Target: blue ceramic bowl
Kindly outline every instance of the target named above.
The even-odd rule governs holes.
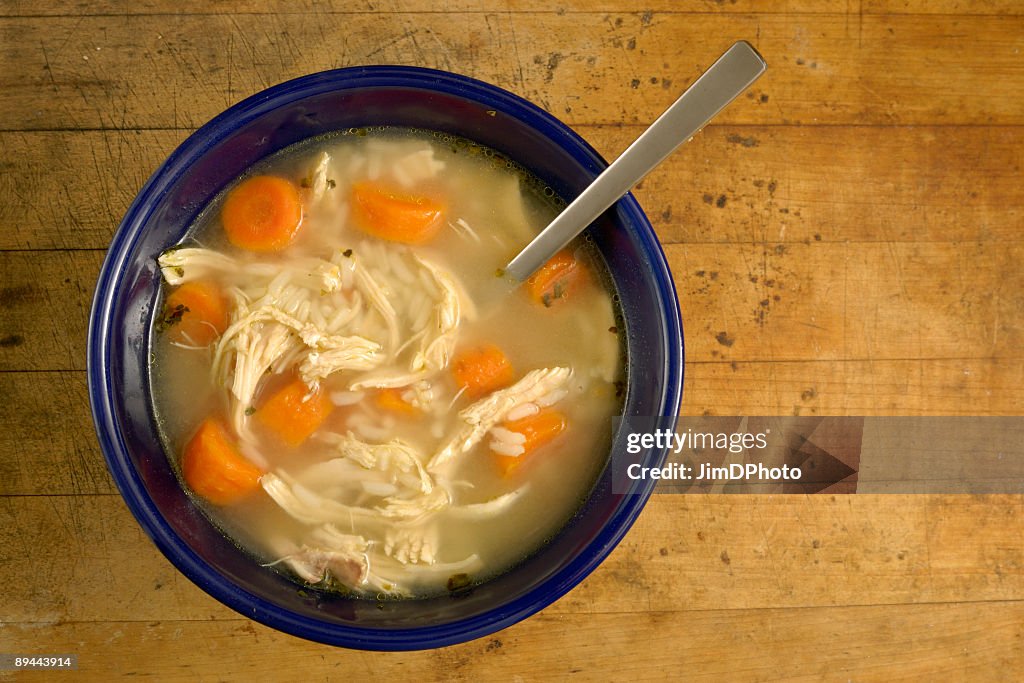
[[[574,132],[547,113],[515,95],[473,79],[428,69],[383,66],[352,68],[319,73],[280,84],[235,105],[190,136],[151,177],[132,204],[115,235],[98,280],[89,328],[88,371],[91,404],[99,441],[116,484],[139,523],[173,564],[203,590],[238,612],[284,632],[323,643],[371,650],[409,650],[444,646],[488,635],[535,613],[565,594],[594,570],[624,536],[652,492],[652,481],[634,481],[626,492],[612,486],[612,468],[607,466],[584,505],[556,538],[517,567],[461,596],[379,603],[303,588],[272,569],[264,568],[224,537],[184,494],[163,451],[155,426],[149,381],[151,331],[160,284],[155,256],[180,241],[196,215],[218,192],[258,160],[310,136],[353,127],[388,125],[438,130],[472,139],[517,160],[564,197],[575,197],[607,164]],[[634,199],[628,195],[588,230],[609,265],[626,323],[628,377],[624,414],[646,416],[675,413],[681,396],[683,368],[682,329],[674,285],[654,232]],[[659,466],[667,453],[651,450],[639,456],[645,466]],[[613,452],[624,450],[626,434],[614,436]]]

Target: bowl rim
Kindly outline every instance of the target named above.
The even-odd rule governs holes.
[[[621,498],[592,542],[562,567],[520,597],[487,612],[445,624],[402,629],[380,629],[318,621],[298,615],[236,585],[199,557],[169,526],[160,513],[129,458],[127,444],[118,427],[113,404],[110,353],[111,320],[127,259],[167,186],[233,130],[281,106],[336,90],[381,87],[417,88],[460,97],[516,117],[550,139],[591,172],[598,173],[608,163],[579,135],[551,114],[523,98],[491,84],[456,73],[420,67],[383,65],[341,68],[309,74],[274,85],[229,107],[186,138],[149,178],[127,210],[112,239],[94,290],[88,333],[87,376],[93,420],[100,446],[120,494],[145,532],[179,571],[210,595],[237,612],[283,632],[328,644],[370,650],[413,650],[439,647],[481,638],[513,624],[551,605],[583,580],[611,553],[635,522],[657,482],[638,479]],[[685,353],[678,297],[661,244],[645,215],[630,192],[615,205],[636,227],[638,243],[649,263],[663,318],[664,385],[657,401],[662,415],[675,414],[681,401]]]

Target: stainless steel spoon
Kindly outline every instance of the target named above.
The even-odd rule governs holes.
[[[504,273],[516,281],[522,281],[530,276],[683,143],[687,141],[733,100],[750,86],[767,68],[765,61],[749,43],[741,40],[732,46],[608,167],[507,265]]]

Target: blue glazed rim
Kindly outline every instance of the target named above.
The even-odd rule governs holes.
[[[591,573],[625,536],[653,491],[654,480],[633,481],[592,541],[560,569],[520,597],[478,615],[448,623],[404,629],[380,629],[318,621],[290,611],[236,585],[206,562],[168,525],[132,461],[115,402],[116,383],[111,373],[111,342],[120,331],[112,328],[118,298],[125,295],[123,278],[144,231],[171,184],[181,179],[203,156],[235,130],[283,106],[342,89],[375,88],[418,88],[461,98],[523,122],[560,147],[593,176],[608,165],[589,144],[552,115],[520,97],[489,84],[457,74],[416,67],[376,66],[348,68],[316,73],[276,85],[227,109],[187,138],[154,173],[136,197],[115,234],[97,281],[88,330],[88,379],[93,418],[102,451],[117,486],[136,519],[165,556],[196,585],[237,612],[286,633],[328,644],[371,650],[409,650],[441,647],[486,636],[532,615],[559,599]],[[652,227],[632,195],[625,196],[614,208],[621,221],[634,227],[640,252],[654,285],[661,339],[649,340],[664,348],[663,386],[656,400],[657,410],[645,414],[674,415],[682,396],[684,347],[678,299],[665,257]],[[643,466],[661,466],[668,452],[651,450],[642,456]]]

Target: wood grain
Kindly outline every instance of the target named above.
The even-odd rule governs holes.
[[[832,0],[739,0],[724,2],[701,0],[569,0],[555,4],[541,0],[509,0],[498,7],[480,0],[447,0],[442,7],[428,0],[331,0],[316,2],[312,0],[248,0],[203,2],[199,0],[183,0],[171,6],[160,0],[142,0],[125,5],[112,0],[97,0],[70,2],[58,6],[41,0],[12,0],[0,7],[0,16],[62,16],[174,14],[211,14],[229,12],[240,14],[373,13],[384,15],[402,13],[520,13],[524,12],[564,14],[603,12],[649,14],[652,21],[655,14],[835,14],[839,8]],[[961,0],[862,0],[843,5],[844,12],[851,15],[896,14],[954,14],[960,16],[1021,14],[1020,4],[1012,0],[977,0],[968,3]]]
[[[664,243],[709,243],[713,244],[841,242],[974,242],[997,243],[1019,241],[1024,187],[1019,179],[1024,162],[1024,135],[1017,126],[832,127],[711,125],[657,169],[634,191]],[[10,153],[0,164],[0,191],[12,200],[0,205],[0,250],[105,248],[137,191],[187,134],[185,130],[1,132],[0,145]],[[582,126],[577,131],[609,159],[615,158],[642,131],[642,126]]]
[[[0,371],[84,370],[86,359],[85,343],[92,294],[104,253],[98,250],[57,250],[53,251],[16,251],[0,252],[0,272],[4,273],[0,288]]]
[[[544,612],[550,615],[638,614],[673,611],[695,614],[704,611],[989,602],[1024,599],[1024,513],[1020,496],[996,496],[742,496],[660,494],[653,497],[627,538],[589,579]],[[4,603],[3,622],[50,625],[66,622],[232,620],[238,616],[191,584],[152,546],[117,495],[8,495],[0,497],[0,535],[6,580],[25,589],[10,593]],[[14,562],[18,557],[33,557],[33,562]]]
[[[1024,608],[1017,602],[912,606],[895,609],[880,607],[842,607],[795,610],[783,609],[562,616],[545,613],[487,638],[439,650],[410,653],[367,653],[324,648],[240,619],[227,622],[185,621],[69,622],[42,629],[17,625],[5,626],[12,648],[65,646],[69,643],[89,643],[89,651],[79,654],[79,674],[93,680],[109,680],[116,676],[150,676],[162,681],[202,681],[231,662],[230,678],[241,680],[264,677],[272,661],[275,681],[296,681],[357,677],[369,680],[473,681],[499,679],[605,681],[613,672],[633,680],[666,680],[666,672],[685,671],[685,680],[704,681],[817,681],[825,679],[890,682],[896,680],[1011,680],[1024,664],[1020,647]],[[139,650],[148,653],[143,662],[136,656]]]
[[[1024,45],[1024,18],[975,16],[966,30],[945,16],[751,15],[592,15],[523,12],[518,14],[322,14],[314,23],[301,14],[30,17],[0,19],[0,58],[24,66],[0,72],[0,127],[5,130],[198,127],[224,108],[268,86],[313,71],[373,63],[412,64],[456,71],[508,88],[573,124],[648,124],[733,41],[733,36],[750,37],[772,67],[744,99],[719,116],[718,123],[795,124],[1021,124],[1024,114],[1018,104],[1024,93],[1020,50]]]
[[[13,455],[0,459],[0,501],[5,496],[28,495],[81,495],[110,494],[116,491],[107,470],[93,430],[85,372],[0,372],[0,422],[4,427],[0,432],[0,453]]]
[[[0,652],[78,652],[81,678],[105,681],[120,675],[170,680],[363,678],[369,680],[661,680],[678,674],[694,680],[1015,680],[1024,668],[1024,499],[1020,496],[654,496],[626,539],[590,578],[538,616],[485,639],[432,652],[383,654],[339,650],[299,640],[242,618],[192,585],[155,549],[117,494],[92,431],[85,374],[85,337],[92,292],[106,246],[136,191],[177,144],[214,114],[267,86],[314,70],[373,63],[429,65],[475,76],[527,97],[568,122],[608,158],[616,156],[733,38],[750,38],[771,65],[765,79],[635,190],[664,246],[682,302],[687,360],[682,414],[1019,415],[1024,407],[1024,316],[1022,156],[1024,148],[1024,6],[1013,0],[704,1],[484,2],[249,0],[238,2],[74,0],[72,4],[11,0],[0,9],[0,272],[0,645]]]

